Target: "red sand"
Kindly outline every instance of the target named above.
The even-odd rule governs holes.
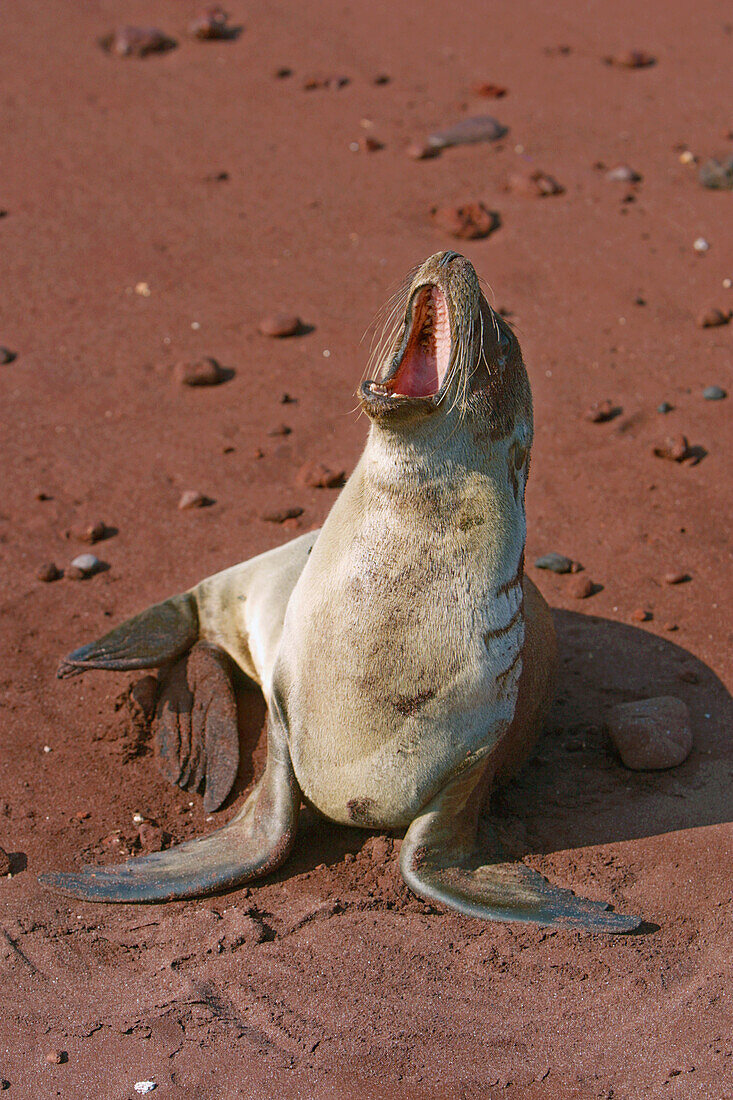
[[[698,329],[700,311],[731,307],[730,194],[705,190],[679,152],[722,156],[730,151],[730,11],[722,1],[464,5],[281,3],[232,10],[237,40],[199,43],[183,33],[195,9],[173,2],[16,3],[3,10],[1,250],[4,271],[0,342],[19,354],[0,370],[3,415],[0,844],[14,855],[14,877],[0,879],[0,1073],[14,1098],[135,1098],[134,1082],[154,1079],[159,1097],[595,1100],[733,1097],[731,985],[731,710],[723,682],[730,681],[730,481],[723,464],[731,401],[702,401],[705,384],[731,388],[731,327]],[[367,427],[351,410],[369,348],[359,338],[408,267],[453,242],[429,223],[431,207],[479,201],[502,216],[491,238],[460,243],[516,324],[534,387],[537,429],[528,497],[530,572],[557,611],[564,656],[558,699],[536,757],[493,804],[507,842],[555,881],[647,918],[642,934],[615,938],[478,922],[424,905],[401,886],[394,858],[399,839],[310,822],[287,865],[267,882],[214,900],[157,907],[99,907],[65,900],[38,887],[36,873],[115,855],[100,842],[117,828],[131,840],[137,810],[182,839],[205,830],[200,801],[164,784],[148,755],[125,760],[115,700],[130,678],[98,674],[57,684],[57,658],[141,608],[322,521],[338,490],[305,488],[297,473],[305,462],[352,469]],[[616,759],[601,728],[605,709],[617,701],[665,693],[683,698],[692,710],[696,748],[684,766],[664,774],[629,773]],[[425,162],[405,156],[410,141],[489,107],[511,131],[498,145],[461,146]],[[66,529],[101,518],[117,532],[94,548],[111,569],[86,582],[40,583],[35,570],[49,559],[64,567],[85,547],[65,540]],[[114,60],[96,40],[122,22],[161,26],[180,46],[144,60]],[[530,563],[550,549],[578,558],[601,591],[581,603],[568,595],[568,578],[535,571]],[[236,374],[218,388],[184,389],[170,377],[173,363],[211,354]],[[278,342],[257,333],[259,318],[277,310],[297,313],[312,331]],[[549,172],[566,193],[538,199],[503,188],[512,173]],[[697,465],[660,460],[652,447],[679,433],[707,453]],[[635,71],[606,66],[602,58],[633,49],[652,52],[658,64]],[[595,163],[628,163],[644,177],[638,186],[607,182]],[[253,695],[242,705],[244,735],[252,745],[262,729],[263,707]],[[588,423],[583,410],[607,397],[624,412],[606,423]],[[476,82],[499,82],[509,93],[494,105],[470,93]],[[179,496],[191,488],[216,501],[211,507],[179,512]],[[262,512],[301,507],[304,514],[280,527],[259,519]],[[312,74],[350,77],[348,85],[303,90]],[[385,146],[376,152],[348,148],[370,132]],[[660,578],[681,568],[693,579],[670,588]],[[47,1064],[53,1050],[68,1051],[67,1062]],[[248,758],[237,797],[253,774]],[[635,608],[654,616],[631,625]]]

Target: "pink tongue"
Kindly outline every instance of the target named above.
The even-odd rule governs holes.
[[[431,396],[438,392],[440,384],[437,360],[421,348],[418,348],[404,360],[394,384],[394,392],[407,397],[420,397]]]
[[[438,393],[444,381],[450,357],[450,325],[445,297],[438,287],[433,287],[431,291],[433,310],[433,326],[432,339],[422,343],[419,333],[412,333],[404,357],[397,374],[393,381],[393,394],[415,398],[432,396]]]

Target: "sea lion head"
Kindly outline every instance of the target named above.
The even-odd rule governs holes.
[[[403,430],[433,426],[439,434],[465,424],[492,441],[512,436],[519,422],[531,438],[532,411],[530,390],[518,342],[509,324],[488,305],[472,262],[452,250],[430,256],[405,283],[392,304],[391,313],[368,369],[375,375],[362,382],[358,394],[361,406],[374,424],[389,429]]]

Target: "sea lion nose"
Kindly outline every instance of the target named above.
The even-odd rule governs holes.
[[[454,251],[449,250],[449,251],[444,252],[439,261],[439,267],[446,267],[455,259],[460,258],[460,254]]]

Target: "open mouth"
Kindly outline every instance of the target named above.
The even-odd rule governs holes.
[[[448,305],[444,292],[436,285],[430,284],[419,288],[412,297],[410,320],[402,345],[388,374],[379,382],[373,382],[370,387],[373,393],[394,398],[428,398],[438,395],[446,380],[451,354],[451,335]]]

